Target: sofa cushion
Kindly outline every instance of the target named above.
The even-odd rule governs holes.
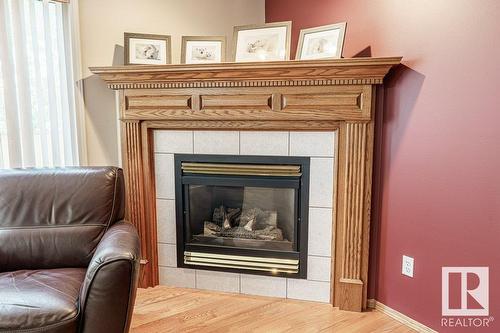
[[[7,331],[28,331],[43,328],[52,332],[76,332],[78,316],[78,302],[79,292],[86,273],[86,269],[80,268],[64,268],[60,269],[36,270],[28,270],[0,273],[0,332]]]
[[[87,167],[81,168],[27,169],[0,170],[0,272],[13,271],[24,269],[45,269],[69,267],[84,267],[88,266],[96,247],[105,231],[115,222],[123,218],[124,208],[124,190],[122,169],[114,167]]]

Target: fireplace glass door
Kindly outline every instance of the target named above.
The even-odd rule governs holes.
[[[175,154],[177,225],[177,250],[178,266],[191,268],[239,271],[256,274],[278,274],[293,277],[305,277],[307,256],[308,173],[309,169],[309,159],[301,157],[280,157],[197,155]]]
[[[263,187],[238,185],[203,185],[189,184],[186,193],[188,202],[186,240],[187,244],[197,244],[244,248],[289,251],[296,249],[296,235],[295,231],[297,220],[296,213],[297,188],[289,187],[280,188],[276,187],[270,187],[262,182]],[[244,183],[245,179],[237,179],[237,183]],[[236,181],[233,177],[230,181]]]

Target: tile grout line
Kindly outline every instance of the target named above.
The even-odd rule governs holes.
[[[333,209],[332,207],[320,206],[311,206],[310,204],[309,208],[313,208],[326,209],[330,209],[334,210]]]
[[[170,201],[175,201],[175,198],[173,199],[166,198],[156,197],[157,200]]]
[[[195,144],[195,131],[191,131],[192,137],[192,154],[194,154],[195,148],[194,150]]]
[[[331,256],[320,255],[312,254],[308,254],[308,257],[318,257],[327,259],[331,259]]]
[[[163,242],[159,241],[156,243],[166,245],[171,245],[176,246],[176,243]]]
[[[331,282],[330,280],[326,281],[328,280],[322,280],[308,279],[304,279],[304,281],[318,282],[323,283],[329,283]]]
[[[291,144],[291,131],[288,131],[288,156],[290,156],[291,152],[290,153],[291,148],[290,150]]]
[[[238,155],[241,155],[241,131],[238,131]]]
[[[158,197],[155,198],[158,200],[171,201],[175,201],[175,198]]]

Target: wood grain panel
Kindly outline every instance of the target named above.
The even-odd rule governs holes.
[[[373,121],[366,123],[358,123],[346,122],[341,125],[339,132],[338,177],[337,181],[336,240],[335,280],[337,283],[334,292],[335,305],[347,310],[360,311],[366,307],[367,267],[367,259],[363,257],[367,255],[371,200],[371,187],[373,136]],[[361,297],[351,297],[355,294],[364,296]]]
[[[330,109],[339,107],[343,107],[346,109],[357,110],[361,110],[361,93],[347,93],[343,94],[339,94],[335,95],[331,94],[293,94],[283,95],[283,110],[292,109],[298,109],[317,108]]]
[[[271,110],[272,104],[272,94],[266,94],[220,94],[218,95],[201,95],[201,110],[216,109],[214,110],[229,109],[245,109],[247,108],[253,110]]]
[[[363,86],[351,86],[350,89],[336,91],[316,93],[313,92],[309,93],[305,92],[301,93],[288,93],[282,95],[282,109],[289,114],[296,112],[308,111],[316,115],[325,113],[333,117],[346,120],[369,120],[371,116],[370,112],[371,92],[371,86],[367,85]]]
[[[263,120],[276,121],[291,120],[289,121],[318,120],[332,121],[341,120],[370,120],[370,115],[371,85],[357,85],[353,86],[286,88],[281,87],[263,88],[209,89],[211,88],[194,89],[128,90],[124,91],[129,105],[123,114],[121,119],[140,120],[236,120],[258,121]],[[150,99],[145,103],[146,96]]]
[[[134,95],[126,97],[126,110],[141,108],[174,109],[191,109],[191,100],[192,96],[188,95],[143,95],[141,96]]]
[[[155,285],[159,284],[159,272],[157,246],[157,224],[150,221],[157,221],[156,210],[156,194],[154,152],[154,132],[148,128],[146,122],[141,122],[141,128],[143,173],[144,185],[144,195],[142,199],[143,200],[145,220],[146,222],[143,228],[148,240],[146,244],[144,244],[148,257],[148,265],[147,277],[148,285]]]
[[[275,86],[309,86],[369,84],[380,84],[391,67],[400,63],[401,57],[389,57],[385,58],[362,58],[318,60],[286,61],[247,63],[233,63],[182,65],[148,65],[97,67],[89,68],[94,74],[98,74],[105,80],[109,87],[114,89],[143,88],[153,89],[164,88],[242,87]]]
[[[151,276],[151,262],[149,261],[150,255],[148,243],[149,241],[149,230],[148,225],[150,221],[146,220],[144,203],[143,199],[144,187],[144,172],[142,162],[141,129],[141,125],[139,121],[127,121],[122,123],[122,136],[123,140],[122,144],[123,164],[126,188],[126,211],[125,218],[130,222],[136,226],[141,242],[141,265],[139,281],[139,286],[146,286],[151,285],[152,281]]]
[[[147,121],[145,122],[149,128],[171,130],[226,130],[230,131],[234,130],[265,131],[274,131],[278,130],[293,131],[330,131],[335,130],[340,127],[340,122],[334,121],[299,121],[295,122],[285,121],[203,121],[193,120],[191,121]]]
[[[195,121],[199,120],[216,121],[336,121],[349,119],[356,120],[365,120],[370,119],[362,112],[342,109],[338,110],[316,109],[299,109],[280,111],[275,111],[268,107],[267,110],[258,109],[250,107],[244,108],[227,108],[203,109],[198,111],[192,110],[145,109],[137,110],[126,110],[123,120],[160,120],[171,121],[175,120],[182,121]]]
[[[215,96],[222,95],[262,95],[269,96],[276,93],[283,94],[340,94],[359,93],[366,92],[372,85],[337,85],[333,86],[297,86],[251,87],[233,87],[229,88],[221,87],[209,87],[179,88],[137,89],[126,89],[122,90],[126,96],[142,96],[147,95],[152,97],[168,95],[184,95],[188,96],[201,95],[211,95]]]

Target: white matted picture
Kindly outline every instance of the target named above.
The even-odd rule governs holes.
[[[346,22],[328,25],[307,29],[302,29],[300,32],[299,41],[296,55],[296,59],[302,60],[315,59],[324,59],[341,58],[343,47],[346,28]]]
[[[124,61],[125,65],[134,64],[163,65],[171,63],[171,37],[167,35],[139,34],[135,33],[124,33],[124,39],[125,57]]]
[[[291,21],[286,22],[279,22],[260,25],[238,26],[234,28],[233,45],[234,61],[239,62],[268,61],[290,60],[290,49]]]
[[[226,43],[226,38],[223,36],[182,36],[181,57],[181,63],[191,64],[210,63],[219,63],[225,61]]]

